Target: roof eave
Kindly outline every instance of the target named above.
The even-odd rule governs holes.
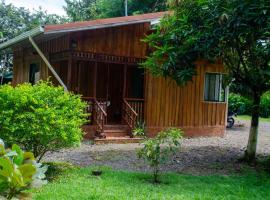
[[[89,26],[81,27],[66,29],[52,30],[51,32],[50,30],[46,31],[46,27],[44,34],[50,34],[61,33],[72,32],[88,30],[99,29],[113,27],[128,25],[143,23],[147,23],[148,21],[152,26],[152,22],[157,21],[158,21],[162,18],[161,17],[159,18],[147,19],[143,20],[131,21],[125,22],[113,23],[102,25]]]
[[[30,37],[34,37],[39,35],[43,33],[44,33],[44,28],[40,26],[40,27],[35,28],[29,31],[25,32],[18,36],[5,42],[1,44],[0,45],[0,51],[8,48],[15,44],[25,40],[29,38]]]

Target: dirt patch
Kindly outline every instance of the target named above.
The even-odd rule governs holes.
[[[241,120],[240,124],[244,124],[244,126],[237,126],[231,129],[229,129],[224,137],[192,138],[183,140],[181,150],[172,157],[166,165],[162,166],[164,171],[171,171],[181,173],[188,173],[201,175],[210,174],[229,174],[233,172],[238,172],[249,167],[246,165],[237,161],[243,156],[248,138],[249,123]],[[138,144],[119,144],[93,145],[86,141],[78,148],[67,149],[52,153],[48,153],[45,158],[46,161],[67,161],[79,166],[100,165],[110,166],[115,169],[138,171],[148,171],[150,170],[144,161],[137,159],[136,152],[140,145]],[[270,134],[268,133],[270,130],[270,123],[265,122],[260,124],[260,133],[258,143],[258,156],[264,157],[270,154]]]

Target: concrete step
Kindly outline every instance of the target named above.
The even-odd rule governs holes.
[[[97,138],[94,140],[95,144],[105,144],[114,143],[119,144],[134,143],[138,143],[142,141],[144,139],[140,138],[131,138],[128,136],[124,137],[109,137],[103,138],[101,139]]]

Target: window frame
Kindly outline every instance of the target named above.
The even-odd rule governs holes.
[[[208,100],[205,98],[206,86],[206,75],[209,74],[214,75],[218,75],[223,78],[226,74],[223,72],[208,72],[208,71],[204,73],[204,77],[203,92],[203,102],[206,103],[217,103],[226,104],[228,101],[228,87],[227,85],[224,89],[224,100]],[[219,97],[220,95],[221,90],[219,88]],[[223,87],[218,87],[221,88]]]

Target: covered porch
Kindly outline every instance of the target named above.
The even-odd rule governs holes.
[[[126,130],[126,134],[132,136],[131,131],[135,126],[138,121],[144,122],[144,84],[145,86],[144,70],[138,67],[138,63],[142,62],[142,58],[128,57],[119,56],[95,53],[93,52],[71,50],[62,52],[55,53],[49,56],[50,61],[57,73],[66,84],[69,91],[82,95],[82,99],[88,103],[89,122],[86,126],[91,126],[95,131],[97,136],[101,138],[106,137],[105,130],[108,127],[115,129],[115,127]],[[57,81],[52,77],[52,81],[57,85]]]

